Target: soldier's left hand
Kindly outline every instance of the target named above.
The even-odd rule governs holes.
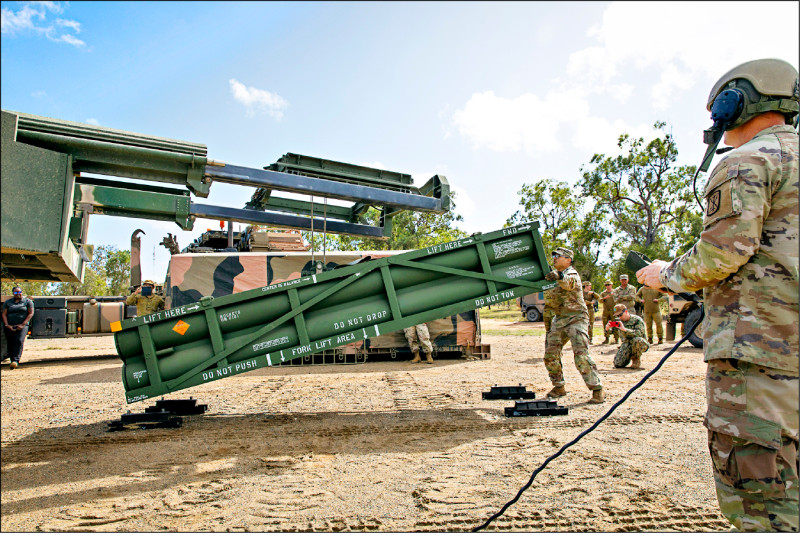
[[[667,261],[657,260],[653,260],[649,265],[637,271],[636,276],[638,282],[649,287],[657,289],[663,287],[662,283],[660,282],[659,275],[664,266],[668,265]]]

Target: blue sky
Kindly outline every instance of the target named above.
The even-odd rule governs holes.
[[[681,164],[698,164],[705,150],[701,131],[711,125],[704,105],[711,85],[726,71],[745,60],[776,56],[798,66],[798,2],[490,2],[2,2],[1,108],[206,144],[211,159],[260,168],[291,152],[410,173],[418,186],[437,173],[444,174],[457,192],[463,231],[496,231],[517,208],[520,185],[546,178],[575,182],[594,153],[614,154],[619,133],[650,137],[655,120],[667,121],[677,141]],[[184,232],[174,223],[96,216],[90,220],[89,242],[128,248],[132,231],[142,228],[142,275],[163,281],[170,253],[158,244],[167,233],[175,233],[182,248],[207,228],[219,228],[218,221],[197,220],[194,231]],[[242,208],[253,190],[216,183],[205,203]]]

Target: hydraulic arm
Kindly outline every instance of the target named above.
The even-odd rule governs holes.
[[[386,239],[391,233],[391,216],[402,210],[442,212],[449,210],[449,186],[445,177],[436,175],[420,188],[413,187],[410,175],[289,153],[273,164],[260,169],[228,164],[208,159],[206,145],[3,110],[2,119],[3,236],[2,241],[3,279],[58,281],[77,281],[82,277],[83,261],[90,259],[91,249],[86,242],[89,216],[95,214],[173,221],[186,230],[191,229],[197,217],[300,229],[312,229],[315,218],[325,218],[325,231]],[[195,203],[191,196],[207,197],[214,181],[256,188],[253,199],[242,208]],[[378,225],[368,224],[362,215],[372,206],[381,213]],[[277,195],[273,191],[310,195],[311,202]],[[326,205],[328,198],[351,205]],[[31,228],[30,220],[48,222]],[[117,178],[134,179],[138,182],[122,181]]]

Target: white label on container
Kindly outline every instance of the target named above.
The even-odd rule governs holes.
[[[530,249],[530,245],[524,245],[522,240],[518,240],[514,241],[493,243],[492,247],[496,259],[500,259],[506,256],[520,252],[522,252]]]

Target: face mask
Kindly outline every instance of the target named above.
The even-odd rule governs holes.
[[[141,294],[144,296],[150,296],[152,293],[152,287],[143,286],[142,289]]]

